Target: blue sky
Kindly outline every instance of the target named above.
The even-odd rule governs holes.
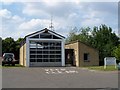
[[[41,30],[45,28],[49,28],[50,25],[51,15],[53,16],[53,23],[55,31],[60,34],[65,36],[66,37],[71,29],[75,27],[76,27],[79,29],[82,27],[87,27],[100,26],[101,24],[105,24],[108,26],[112,27],[113,31],[117,33],[116,34],[118,33],[118,4],[117,0],[115,1],[117,2],[94,2],[89,0],[89,2],[84,2],[80,0],[65,1],[61,0],[62,1],[48,0],[41,0],[36,2],[35,0],[30,2],[18,2],[14,0],[11,0],[11,2],[5,2],[3,0],[0,4],[2,4],[2,6],[0,9],[0,22],[1,20],[0,27],[0,36],[2,36],[4,38],[8,37],[12,37],[16,40],[17,38],[26,36],[26,35],[36,31]]]

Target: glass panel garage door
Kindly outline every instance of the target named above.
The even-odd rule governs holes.
[[[60,41],[58,42],[59,41],[55,42],[42,42],[34,41],[30,41],[30,62],[42,62],[40,63],[47,62],[61,62],[61,42]]]

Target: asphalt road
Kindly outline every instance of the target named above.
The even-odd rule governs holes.
[[[2,88],[109,88],[118,88],[118,72],[116,71],[106,72],[100,71],[102,72],[96,71],[90,71],[86,69],[79,68],[73,67],[44,67],[28,68],[24,68],[20,67],[18,68],[14,67],[16,68],[3,68],[2,71]]]

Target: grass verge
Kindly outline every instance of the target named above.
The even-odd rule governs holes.
[[[107,66],[105,70],[104,67],[105,66],[91,66],[87,67],[82,67],[85,68],[92,70],[107,71],[117,71],[119,69],[114,67],[116,66]]]

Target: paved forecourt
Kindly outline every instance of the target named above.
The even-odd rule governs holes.
[[[81,68],[71,67],[37,67],[31,68],[17,67],[19,68],[14,67],[12,68],[3,68],[2,71],[2,87],[5,88],[109,88],[107,87],[117,88],[118,86],[118,72],[116,71],[107,72],[99,71],[90,70]]]

